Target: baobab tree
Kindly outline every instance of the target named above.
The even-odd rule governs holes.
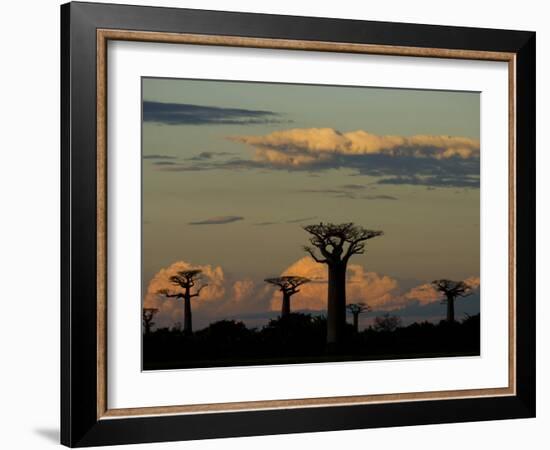
[[[436,290],[442,293],[445,297],[442,302],[447,304],[447,312],[446,319],[448,323],[454,323],[455,319],[454,312],[454,303],[457,298],[466,297],[472,294],[472,288],[463,281],[454,281],[446,279],[432,281],[432,284]]]
[[[365,250],[366,241],[382,235],[382,231],[369,230],[351,223],[336,224],[328,223],[320,223],[320,224],[304,226],[304,230],[312,235],[310,239],[311,246],[304,246],[304,250],[318,263],[327,264],[328,268],[327,336],[327,345],[335,346],[341,343],[344,335],[346,316],[346,272],[348,262],[353,255],[362,254]]]
[[[346,308],[352,314],[353,318],[353,324],[355,333],[358,333],[359,329],[358,324],[359,315],[363,313],[365,313],[371,310],[370,306],[364,303],[360,302],[361,303],[356,303],[348,304]]]
[[[263,281],[273,285],[277,286],[283,295],[281,317],[284,318],[289,316],[290,312],[290,300],[291,296],[299,292],[299,286],[300,286],[311,281],[310,279],[304,277],[298,276],[283,276],[279,277],[273,278],[268,278]]]
[[[144,330],[145,334],[150,334],[151,330],[155,323],[153,321],[154,316],[158,313],[159,309],[157,308],[143,308],[142,313],[142,317]]]
[[[178,292],[173,293],[166,289],[158,291],[158,293],[168,298],[184,299],[184,333],[188,334],[192,333],[192,323],[191,302],[191,298],[198,297],[207,284],[202,283],[201,278],[202,270],[198,269],[188,270],[178,271],[176,275],[170,277],[170,282],[174,285],[182,289]],[[196,288],[194,293],[191,292],[194,287]]]

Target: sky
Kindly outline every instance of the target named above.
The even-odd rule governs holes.
[[[480,245],[480,108],[479,93],[378,88],[152,78],[142,78],[142,217],[143,280],[144,306],[159,308],[156,326],[170,326],[183,320],[182,302],[157,295],[158,289],[175,289],[168,280],[178,269],[201,268],[206,286],[192,304],[195,330],[221,319],[242,320],[250,326],[261,326],[280,312],[280,294],[262,280],[284,274],[306,276],[313,280],[292,298],[292,309],[320,313],[326,308],[326,266],[315,263],[303,250],[309,239],[302,226],[323,222],[351,222],[369,229],[384,231],[384,235],[368,241],[366,252],[350,259],[347,283],[348,302],[367,302],[374,311],[361,317],[360,327],[367,326],[375,316],[387,312],[401,316],[404,323],[423,320],[440,321],[446,310],[428,282],[441,278],[467,281],[479,290]],[[479,312],[479,291],[457,302],[457,317]]]

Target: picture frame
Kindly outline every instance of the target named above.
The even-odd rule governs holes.
[[[71,447],[185,440],[260,435],[534,417],[536,409],[535,384],[535,36],[533,32],[319,18],[72,2],[61,7],[61,360],[61,443]],[[508,245],[509,259],[508,386],[503,388],[355,396],[332,396],[261,401],[223,402],[194,405],[149,406],[144,408],[111,409],[108,404],[107,347],[108,336],[107,279],[107,145],[108,127],[107,44],[112,41],[123,41],[247,48],[338,53],[506,62],[509,74],[508,149]]]

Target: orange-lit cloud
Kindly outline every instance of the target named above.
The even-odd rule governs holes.
[[[438,301],[442,299],[442,294],[430,283],[426,283],[415,287],[408,291],[404,296],[408,300],[414,300],[418,301],[422,305],[426,305]],[[471,276],[463,281],[470,286],[474,290],[478,289],[480,285],[480,277]]]
[[[348,303],[365,302],[375,309],[393,310],[404,306],[402,297],[398,294],[398,281],[390,277],[367,271],[360,265],[350,264],[348,267],[346,293]],[[306,256],[297,261],[284,270],[282,275],[294,275],[306,277],[313,281],[300,287],[300,292],[293,296],[291,305],[294,310],[306,309],[311,310],[324,310],[327,306],[327,292],[328,274],[326,265],[317,263],[310,257]],[[270,306],[272,310],[279,310],[281,306],[281,297],[279,292],[275,291],[272,296]]]
[[[201,291],[200,296],[192,299],[192,311],[199,314],[194,316],[194,323],[201,316],[202,323],[200,327],[217,320],[247,317],[251,314],[261,314],[281,311],[281,292],[261,280],[228,278],[221,267],[210,265],[194,265],[185,261],[178,261],[158,271],[147,286],[144,302],[145,307],[158,308],[159,312],[154,320],[157,326],[171,326],[175,323],[183,321],[183,301],[175,298],[167,298],[157,293],[165,288],[174,293],[178,288],[170,282],[169,277],[182,270],[197,269],[202,270],[202,282],[208,285]],[[346,290],[348,303],[365,302],[374,310],[385,311],[397,311],[410,305],[418,304],[422,306],[441,300],[441,296],[430,283],[421,284],[405,292],[396,279],[389,276],[367,271],[363,266],[356,264],[348,264]],[[317,263],[310,256],[305,256],[288,266],[280,275],[295,275],[309,278],[311,282],[301,286],[299,292],[292,297],[291,307],[293,311],[301,310],[322,311],[327,308],[327,294],[328,274],[326,265]],[[479,277],[471,276],[464,281],[475,289],[479,288]]]
[[[156,273],[148,285],[144,301],[144,307],[159,309],[158,318],[173,322],[182,321],[183,313],[183,301],[172,298],[168,299],[157,293],[161,290],[166,289],[173,293],[179,292],[177,287],[170,282],[170,277],[174,275],[179,271],[194,269],[199,269],[203,271],[201,276],[203,283],[208,285],[200,292],[200,297],[193,302],[193,309],[200,309],[207,303],[218,301],[225,297],[225,278],[224,273],[221,267],[214,267],[210,265],[193,265],[184,261],[178,261],[163,269]]]
[[[255,151],[255,160],[263,162],[268,162],[275,165],[298,166],[308,165],[331,159],[334,155],[357,155],[380,154],[391,156],[405,156],[417,158],[431,158],[440,160],[455,157],[463,159],[479,158],[479,140],[463,137],[431,135],[400,136],[386,135],[379,135],[360,130],[344,133],[331,128],[307,128],[276,131],[262,136],[232,136],[231,140],[244,143],[253,147]]]

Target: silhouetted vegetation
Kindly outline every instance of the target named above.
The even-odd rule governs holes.
[[[207,327],[191,334],[184,332],[181,327],[163,328],[151,332],[143,336],[143,365],[145,370],[221,366],[278,364],[338,361],[420,358],[424,357],[465,356],[480,355],[480,315],[469,316],[460,322],[441,321],[437,324],[425,322],[401,326],[399,317],[387,315],[376,318],[373,325],[357,333],[354,326],[346,322],[343,332],[343,345],[337,349],[326,347],[327,321],[325,317],[299,313],[291,313],[287,316],[274,319],[261,328],[247,328],[243,322],[232,320],[224,320],[213,323]]]
[[[158,314],[158,308],[143,308],[142,312],[142,316],[143,328],[145,334],[149,334],[150,333],[152,328],[155,324],[156,323],[152,321],[157,312]]]
[[[460,322],[455,322],[454,303],[456,299],[470,295],[473,289],[464,282],[444,279],[433,281],[432,286],[446,297],[443,301],[447,306],[446,319],[437,324],[425,322],[403,326],[400,317],[389,314],[376,317],[371,326],[359,332],[359,315],[371,310],[366,303],[346,304],[346,278],[347,264],[352,256],[364,253],[366,241],[382,235],[382,231],[369,230],[351,223],[336,224],[322,223],[303,227],[310,235],[310,245],[303,248],[317,263],[328,265],[328,277],[326,317],[300,313],[291,313],[291,297],[299,292],[299,287],[311,281],[305,277],[290,275],[264,279],[267,283],[277,286],[282,293],[281,315],[260,328],[249,328],[242,322],[231,320],[219,320],[194,333],[192,328],[191,299],[198,296],[206,285],[201,278],[202,271],[198,269],[184,270],[168,278],[177,291],[161,290],[157,294],[184,301],[183,327],[178,321],[170,328],[161,328],[153,331],[153,318],[159,309],[143,308],[143,366],[144,370],[180,368],[338,361],[480,355],[480,316],[469,316]],[[353,316],[353,325],[346,322],[346,308]]]

